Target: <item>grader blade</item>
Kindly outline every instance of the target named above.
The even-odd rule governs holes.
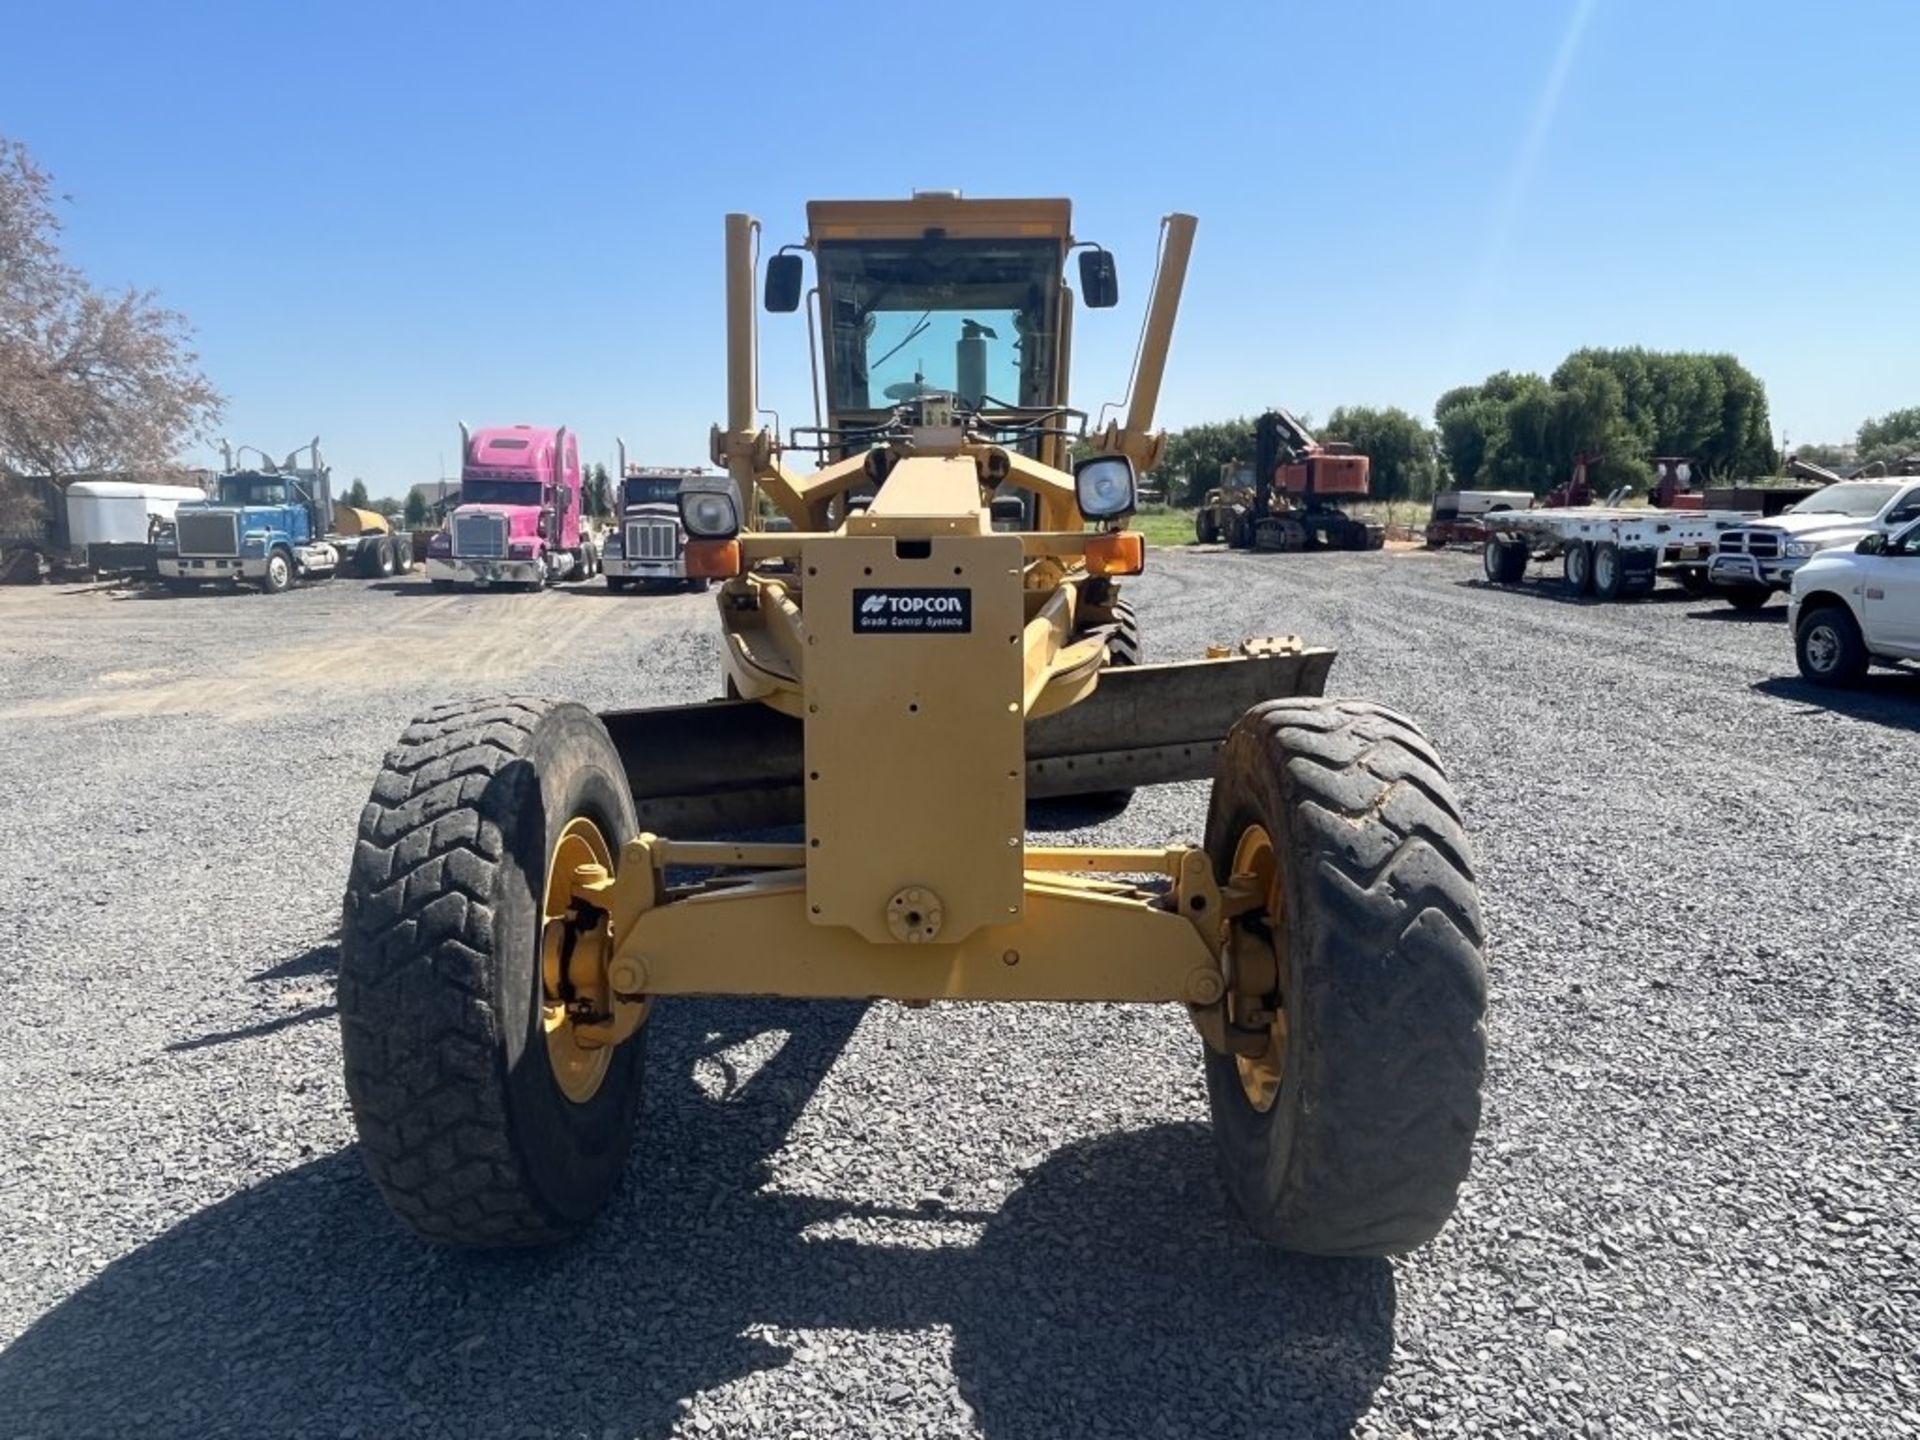
[[[1109,793],[1148,784],[1212,778],[1217,754],[1235,722],[1247,710],[1269,699],[1321,695],[1335,654],[1331,649],[1275,647],[1271,652],[1190,662],[1108,668],[1089,697],[1026,728],[1027,794],[1030,799]],[[803,818],[803,733],[800,721],[754,701],[715,701],[698,704],[605,712],[601,716],[629,776],[641,829],[679,838],[696,838],[796,824]]]

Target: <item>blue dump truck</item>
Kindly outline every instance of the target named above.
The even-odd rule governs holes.
[[[164,584],[185,590],[209,583],[252,584],[270,594],[286,590],[297,580],[352,576],[383,579],[413,569],[410,536],[395,533],[389,521],[376,512],[333,503],[329,470],[322,460],[317,439],[276,465],[262,450],[258,467],[244,468],[234,462],[252,446],[235,451],[223,445],[225,465],[207,502],[179,505],[171,529],[160,536],[157,568]],[[296,464],[304,452],[310,463]]]

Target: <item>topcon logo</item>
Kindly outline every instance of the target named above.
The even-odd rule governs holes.
[[[900,587],[854,590],[854,633],[971,633],[971,592],[964,588]]]

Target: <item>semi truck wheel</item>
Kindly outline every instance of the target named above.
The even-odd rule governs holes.
[[[1218,542],[1220,535],[1218,521],[1211,510],[1204,505],[1196,510],[1195,521],[1195,532],[1197,544],[1213,544]]]
[[[1590,565],[1592,591],[1599,600],[1612,602],[1622,598],[1624,591],[1624,568],[1619,548],[1611,542],[1602,542],[1592,548]]]
[[[1843,603],[1829,603],[1802,614],[1796,633],[1796,658],[1800,672],[1806,680],[1821,686],[1843,686],[1855,683],[1865,675],[1869,664],[1869,656],[1857,622]]]
[[[542,979],[542,927],[566,909],[566,880],[575,865],[593,861],[610,867],[638,826],[619,757],[598,718],[579,705],[511,697],[438,707],[411,725],[388,755],[362,816],[344,906],[338,993],[346,1083],[364,1162],[394,1213],[426,1239],[463,1246],[526,1246],[560,1241],[586,1227],[605,1204],[623,1171],[640,1096],[643,1031],[619,1046],[590,1049],[574,1044],[567,1010]]]
[[[1247,713],[1228,738],[1210,803],[1206,844],[1219,879],[1252,874],[1266,899],[1259,910],[1232,922],[1273,957],[1274,987],[1240,1023],[1266,1021],[1267,1046],[1259,1056],[1206,1054],[1205,1066],[1218,1158],[1226,1189],[1254,1232],[1285,1249],[1325,1255],[1401,1254],[1431,1239],[1449,1218],[1468,1170],[1485,1064],[1483,930],[1475,875],[1457,805],[1433,750],[1410,720],[1372,703],[1304,698],[1269,702]]]
[[[262,591],[268,594],[279,594],[288,589],[293,582],[293,568],[291,558],[286,550],[277,548],[269,553],[264,574],[260,582]]]
[[[371,578],[387,579],[393,576],[397,568],[394,550],[390,537],[374,540],[368,559]]]
[[[1563,580],[1568,591],[1575,596],[1584,596],[1592,593],[1594,586],[1594,548],[1586,543],[1577,541],[1568,545],[1563,554]]]
[[[1525,542],[1505,539],[1499,536],[1491,536],[1483,545],[1483,570],[1489,582],[1501,585],[1517,585],[1523,581],[1530,557],[1529,550]]]

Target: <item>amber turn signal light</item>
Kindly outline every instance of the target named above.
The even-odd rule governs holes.
[[[723,540],[689,540],[685,549],[685,565],[687,574],[693,578],[731,578],[741,573],[741,549],[737,539]]]
[[[1085,560],[1089,575],[1096,576],[1137,575],[1144,569],[1143,537],[1138,531],[1124,530],[1100,533],[1088,537],[1085,546]]]

